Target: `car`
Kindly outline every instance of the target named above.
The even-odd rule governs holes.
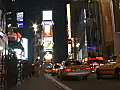
[[[51,73],[52,69],[52,63],[46,63],[44,64],[45,66],[45,70],[44,68],[45,73]]]
[[[113,56],[112,59],[108,60],[107,61],[104,65],[99,66],[96,70],[96,77],[97,79],[101,79],[105,76],[111,76],[117,79],[120,79],[120,62],[115,60],[117,60],[117,57],[115,56]]]
[[[53,64],[53,65],[51,73],[52,76],[55,75],[59,74],[58,73],[59,68],[60,70],[61,64],[60,63],[57,63]]]
[[[84,79],[88,79],[86,78],[92,73],[91,70],[90,66],[88,65],[84,65],[80,62],[76,60],[66,60],[68,61],[64,61],[61,63],[62,65],[58,71],[58,76],[57,74],[58,78],[62,79],[65,78],[66,78],[70,76],[81,76],[83,80]]]

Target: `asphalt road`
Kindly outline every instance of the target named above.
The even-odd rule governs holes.
[[[63,80],[58,79],[56,76],[52,76],[53,78],[65,85],[73,90],[120,90],[120,80],[117,80],[113,78],[110,76],[105,76],[103,79],[97,80],[95,74],[94,74],[90,76],[89,76],[87,80],[83,80],[80,78],[75,78],[69,77],[67,80],[67,78]]]

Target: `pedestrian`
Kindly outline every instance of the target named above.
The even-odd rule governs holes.
[[[40,60],[36,59],[35,64],[35,75],[38,76],[39,76],[40,70],[40,66],[39,61]]]

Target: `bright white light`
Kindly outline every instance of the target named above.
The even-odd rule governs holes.
[[[119,3],[119,10],[120,8],[120,1]]]
[[[20,49],[14,49],[14,50],[16,53],[18,59],[22,59],[23,57],[22,50]]]
[[[47,35],[48,35],[52,32],[50,31],[51,27],[48,25],[47,25],[43,28],[45,28],[44,31],[46,34]]]
[[[48,52],[47,52],[44,58],[47,59],[52,59],[52,54],[51,54]]]
[[[8,55],[8,50],[3,49],[5,50],[3,50],[3,55]]]
[[[84,23],[86,23],[86,20],[84,20]]]
[[[22,38],[23,43],[22,41],[21,43],[24,48],[24,59],[26,59],[27,61],[28,57],[28,39],[26,38]]]
[[[52,20],[52,10],[48,10],[46,11],[42,11],[43,19],[44,20]]]
[[[11,14],[13,12],[7,12],[7,14]]]
[[[38,25],[36,24],[37,23],[33,24],[32,28],[33,26],[35,33],[38,29]]]
[[[37,28],[39,26],[36,24],[37,23],[33,24],[33,28]]]
[[[79,47],[80,45],[80,43],[78,43],[77,42],[76,47]]]
[[[86,9],[84,9],[84,19],[86,19]]]
[[[2,38],[5,34],[1,32],[0,31],[0,36],[2,36]]]
[[[68,37],[71,38],[71,13],[70,10],[71,12],[70,8],[70,4],[67,4],[67,13],[68,25]]]
[[[47,25],[51,26],[55,24],[54,23],[53,21],[42,21],[42,24],[40,25],[46,26]]]
[[[12,2],[15,2],[15,0],[12,0]]]
[[[11,27],[11,24],[8,24],[8,28]]]
[[[17,21],[23,21],[23,17],[24,13],[22,12],[17,12]]]
[[[40,59],[40,56],[38,56],[38,59]]]
[[[3,50],[3,48],[4,47],[0,46],[0,50]]]

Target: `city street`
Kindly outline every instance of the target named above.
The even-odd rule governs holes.
[[[99,90],[120,90],[120,24],[120,0],[0,0],[0,90]],[[71,77],[75,75],[77,77]],[[107,75],[109,76],[102,76]]]
[[[104,90],[118,90],[116,89],[120,88],[120,80],[116,80],[110,76],[105,76],[103,79],[97,80],[94,74],[90,76],[89,76],[88,80],[83,80],[79,78],[80,79],[75,78],[71,78],[63,80],[57,79],[58,78],[54,76],[53,78],[54,78],[60,82],[73,90],[89,90],[87,89],[92,90],[97,90],[95,89]]]
[[[29,79],[24,81],[20,84],[10,90],[89,90],[87,89],[92,90],[97,90],[95,89],[105,90],[114,90],[120,88],[120,80],[116,80],[110,76],[107,76],[102,79],[97,80],[95,74],[90,75],[87,80],[83,80],[80,78],[70,77],[66,79],[62,80],[61,81],[58,77],[57,79],[57,76],[51,76],[51,74],[45,74],[43,73],[43,69],[41,69],[41,72],[39,76],[37,77],[33,77]]]

